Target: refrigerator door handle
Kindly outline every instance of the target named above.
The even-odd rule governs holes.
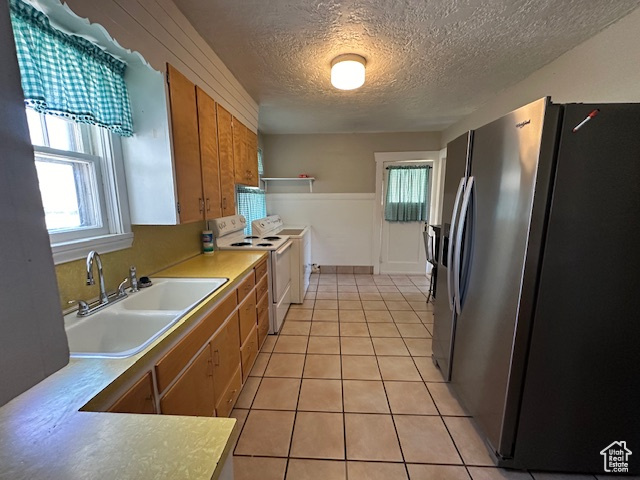
[[[449,236],[449,242],[447,256],[447,289],[449,301],[449,308],[453,311],[455,307],[453,284],[452,266],[453,266],[452,260],[453,258],[454,243],[456,228],[457,217],[459,206],[465,186],[465,177],[461,177],[456,195],[452,214],[452,218]]]
[[[468,179],[465,191],[459,221],[459,225],[456,231],[455,252],[453,260],[453,273],[455,309],[456,313],[460,315],[461,309],[461,298],[460,281],[462,257],[462,239],[464,228],[466,221],[472,192],[474,185],[474,178],[473,176]]]

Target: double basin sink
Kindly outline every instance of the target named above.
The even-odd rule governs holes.
[[[65,327],[72,357],[105,358],[122,358],[131,356],[142,351],[204,299],[229,281],[225,278],[188,279],[168,278],[154,278],[152,286],[130,294],[122,300],[86,317],[78,317],[75,312],[65,316]]]

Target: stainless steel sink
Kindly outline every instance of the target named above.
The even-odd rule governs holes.
[[[192,279],[155,278],[153,286],[131,294],[123,300],[87,317],[79,317],[74,313],[65,316],[65,326],[72,357],[111,358],[122,358],[134,355],[148,346],[200,302],[229,281],[225,278]]]

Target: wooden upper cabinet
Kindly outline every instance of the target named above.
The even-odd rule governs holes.
[[[233,119],[232,115],[225,109],[217,103],[218,148],[219,154],[220,176],[221,198],[222,216],[235,215],[235,192],[234,169]]]
[[[250,186],[258,186],[257,143],[257,136],[242,123],[234,117],[233,122],[234,167],[235,171],[235,183]]]
[[[197,416],[214,416],[215,410],[213,368],[210,344],[197,356],[193,362],[160,400],[161,414],[167,414]]]
[[[198,111],[195,85],[171,65],[167,65],[171,116],[175,172],[178,197],[179,222],[184,224],[204,219],[204,202],[202,192],[202,180],[198,126]]]
[[[246,128],[247,136],[247,167],[250,185],[253,186],[259,186],[258,159],[258,141],[257,134]]]
[[[221,217],[222,213],[220,185],[220,173],[218,153],[217,125],[216,116],[216,106],[214,100],[199,87],[196,86],[201,166],[203,190],[204,198],[205,218],[209,219]]]
[[[107,410],[110,412],[145,414],[153,414],[157,413],[154,394],[151,372],[148,372]]]
[[[247,180],[246,157],[247,152],[246,143],[246,127],[237,118],[233,117],[233,145],[234,159],[235,181],[236,184],[240,184],[247,185]]]

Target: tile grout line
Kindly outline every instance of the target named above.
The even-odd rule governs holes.
[[[367,320],[365,315],[365,322],[354,322],[357,323],[365,323],[368,334],[368,336],[362,337],[343,336],[340,327],[341,323],[355,323],[353,322],[341,322],[339,316],[340,309],[338,307],[338,336],[318,336],[323,337],[338,338],[339,345],[340,365],[341,378],[340,378],[342,390],[342,399],[343,407],[342,405],[343,423],[343,436],[345,444],[344,447],[345,474],[348,478],[348,461],[346,453],[347,444],[346,439],[346,414],[344,404],[344,389],[343,366],[343,361],[342,338],[368,338],[371,344],[373,345],[369,322]],[[286,461],[285,476],[288,472],[289,463],[291,459],[290,455],[293,444],[293,432],[295,429],[295,424],[297,420],[297,415],[301,393],[302,383],[304,379],[304,370],[306,367],[306,361],[309,354],[308,350],[311,334],[310,330],[306,337],[306,346],[304,354],[303,370],[300,381],[300,386],[296,403],[296,408],[294,416],[294,421],[289,445],[289,449]],[[401,453],[403,458],[403,462],[395,462],[372,460],[353,460],[356,462],[392,463],[397,464],[401,463],[405,466],[405,470],[408,474],[407,466],[397,430],[393,417],[393,413],[391,410],[387,392],[386,391],[386,387],[382,378],[382,374],[380,368],[378,356],[380,356],[374,351],[373,356],[375,356],[382,383],[385,390],[385,395],[389,409],[389,413],[392,417],[392,421],[394,424],[394,428],[396,432],[396,436]],[[289,354],[293,354],[296,352],[275,352],[275,344],[273,350],[270,352],[259,352],[262,353],[268,353],[269,357],[263,373],[260,377],[258,387],[249,407],[247,417],[247,419],[252,410],[264,410],[262,409],[255,409],[253,406],[259,389],[265,377],[268,378],[293,378],[291,377],[266,377],[266,371],[273,358],[273,353]],[[306,321],[313,322],[313,315],[316,310],[315,301],[314,302],[314,306],[311,308],[312,312],[312,318],[309,320],[299,320],[291,319],[291,321]],[[415,366],[415,359],[409,350],[409,355],[412,359]],[[405,338],[401,336],[404,344],[408,351]],[[364,305],[361,304],[362,309],[358,309],[365,314]],[[283,457],[278,457],[264,456],[265,458],[281,458]],[[399,338],[397,337],[375,337],[378,338]],[[321,459],[325,461],[331,461],[335,459]],[[252,457],[255,455],[238,455],[241,456],[248,456]],[[397,327],[393,318],[392,319],[392,323]],[[335,301],[339,304],[340,299],[336,299]],[[320,284],[316,283],[316,288],[318,288]],[[316,458],[309,459],[310,460],[320,460]],[[366,286],[375,286],[377,290],[377,285],[369,285]],[[319,377],[319,379],[327,379],[324,377]],[[422,318],[420,318],[420,324],[422,324]],[[263,457],[260,454],[255,457]],[[241,431],[238,439],[243,432]],[[411,310],[413,311],[413,306],[411,306]],[[432,465],[440,465],[435,463]],[[244,431],[244,424],[242,429]],[[336,287],[339,288],[340,284]],[[422,382],[425,383],[423,378]],[[323,413],[322,411],[317,413]],[[361,297],[360,302],[362,302]],[[409,301],[405,298],[407,302]]]
[[[343,435],[344,447],[345,469],[345,479],[348,480],[348,465],[347,446],[346,423],[345,401],[344,398],[344,380],[343,363],[342,342],[342,338],[340,324],[340,310],[338,310],[338,320],[339,324],[338,326],[340,359],[340,377],[341,395],[342,405]]]
[[[292,427],[291,436],[289,440],[289,446],[287,454],[286,464],[285,468],[284,479],[287,477],[291,458],[291,452],[293,444],[293,440],[297,419],[299,401],[302,388],[302,384],[304,377],[304,372],[306,365],[307,353],[309,338],[307,335],[307,343],[305,349],[302,371],[300,374],[300,385],[298,390],[298,394],[294,413],[294,417]],[[285,324],[286,322],[286,315],[285,317]],[[312,314],[313,316],[313,309]]]

